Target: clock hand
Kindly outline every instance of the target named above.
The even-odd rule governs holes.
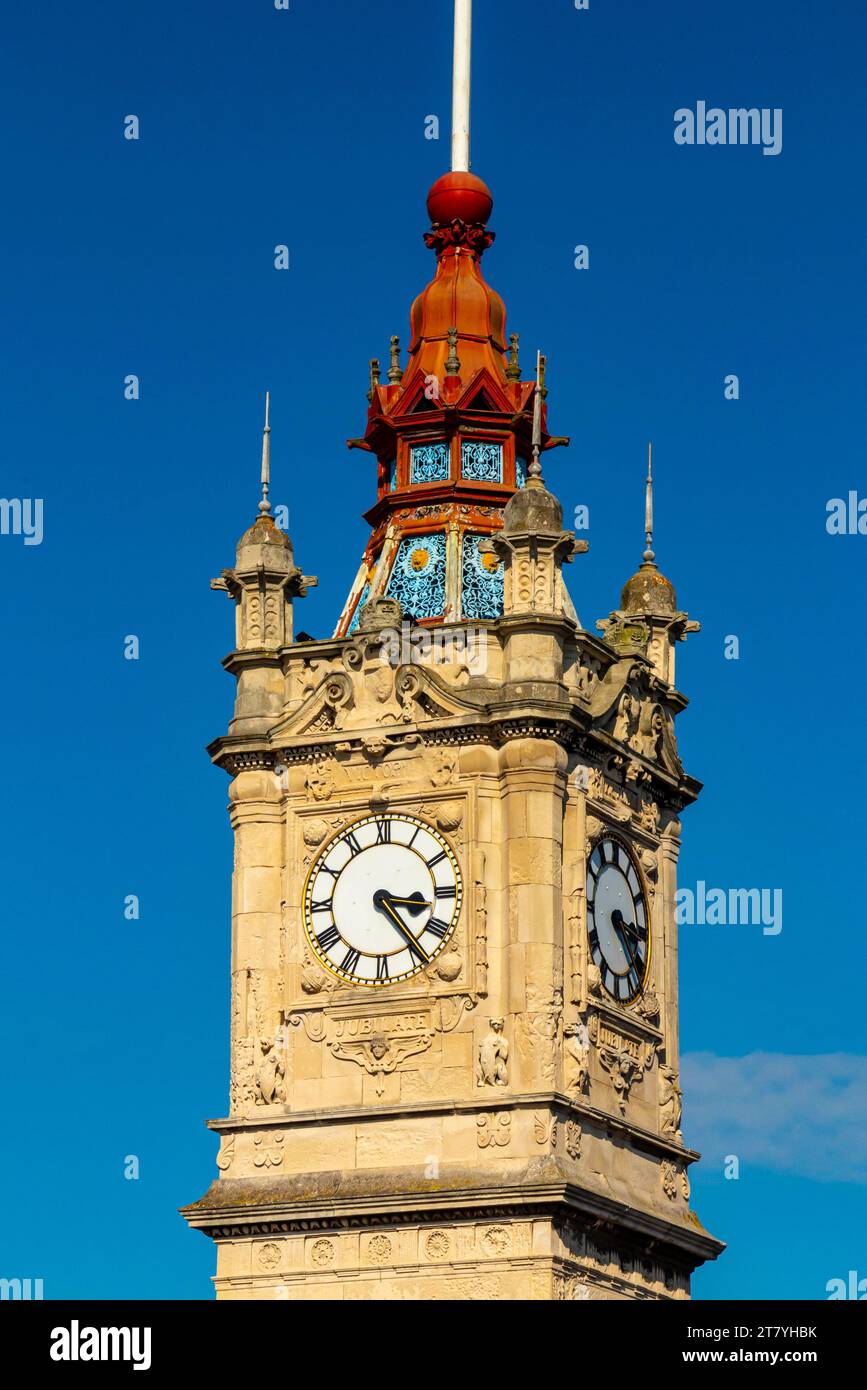
[[[625,922],[622,913],[619,908],[613,910],[611,918],[612,926],[630,964],[634,963],[634,951],[630,947],[626,937],[627,933],[631,935],[636,946],[640,938],[639,934],[634,924]]]
[[[373,895],[374,906],[385,913],[403,938],[412,954],[425,964],[431,959],[420,945],[413,934],[400,917],[397,911],[392,905],[392,900],[386,891],[379,889]]]
[[[418,892],[407,898],[396,897],[386,892],[384,895],[391,904],[407,905],[414,916],[419,914],[423,909],[432,907],[430,903],[424,900],[422,894]]]

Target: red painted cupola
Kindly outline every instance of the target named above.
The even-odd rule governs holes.
[[[505,506],[517,488],[524,485],[531,456],[534,400],[538,388],[542,397],[542,450],[567,441],[547,434],[544,380],[521,380],[517,335],[512,334],[507,350],[505,302],[483,277],[480,261],[496,235],[487,228],[494,200],[484,181],[467,171],[453,171],[436,180],[426,200],[432,225],[423,238],[438,260],[434,277],[414,301],[410,315],[411,338],[406,366],[401,366],[398,338],[392,338],[389,370],[383,383],[378,360],[372,360],[367,425],[364,436],[348,444],[376,457],[377,500],[366,515],[373,531],[335,635],[355,631],[365,602],[383,596],[400,600],[405,618],[428,623],[496,620],[502,611],[502,574],[496,560],[479,547],[481,542],[502,527]]]

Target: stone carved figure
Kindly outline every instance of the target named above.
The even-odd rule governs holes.
[[[260,1046],[264,1059],[260,1065],[256,1077],[257,1094],[256,1105],[266,1105],[285,1102],[286,1096],[282,1082],[285,1075],[285,1063],[274,1041],[262,1038]]]
[[[457,777],[457,753],[444,747],[437,750],[430,776],[430,781],[435,788],[442,788],[454,785]]]
[[[613,737],[619,742],[628,743],[637,720],[638,707],[628,690],[624,690],[620,701],[613,729]]]
[[[330,769],[321,764],[313,764],[306,778],[306,791],[316,801],[328,800],[332,796],[335,785],[333,774]]]
[[[589,1080],[589,1066],[590,1044],[589,1034],[585,1024],[579,1023],[565,1026],[564,1034],[567,1039],[565,1049],[571,1064],[566,1080],[566,1088],[581,1094],[585,1094]]]
[[[601,1064],[609,1074],[621,1114],[625,1113],[632,1085],[642,1072],[643,1068],[640,1062],[628,1053],[624,1052],[618,1053],[606,1048],[601,1048],[599,1054]]]
[[[394,1073],[404,1061],[429,1049],[432,1043],[432,1034],[426,1031],[400,1038],[392,1038],[378,1032],[369,1038],[354,1040],[335,1039],[329,1045],[332,1053],[337,1059],[350,1061],[362,1067],[373,1079],[377,1096],[384,1094],[385,1084],[384,1078]]]
[[[504,1086],[508,1085],[508,1068],[509,1044],[503,1035],[504,1019],[495,1018],[490,1020],[489,1031],[480,1044],[476,1079],[477,1085]]]
[[[662,722],[664,722],[660,706],[650,701],[645,701],[641,707],[637,732],[634,744],[635,749],[650,761],[659,761],[662,741]]]
[[[678,1079],[674,1070],[663,1063],[660,1067],[660,1082],[659,1101],[661,1130],[663,1134],[677,1135],[680,1129],[682,1114],[682,1092],[678,1084]]]

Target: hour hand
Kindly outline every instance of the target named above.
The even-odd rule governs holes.
[[[637,942],[643,938],[644,934],[643,930],[630,922],[626,922],[620,910],[616,908],[612,914],[612,925],[617,929],[621,929],[627,932]]]
[[[423,893],[417,891],[409,897],[399,897],[389,893],[385,890],[380,890],[383,896],[393,905],[406,906],[412,915],[416,916],[423,910],[432,905],[424,899]]]
[[[395,905],[401,903],[414,905],[409,909],[417,914],[426,904],[418,893],[410,899],[392,898],[386,890],[378,889],[373,896],[374,907],[383,912],[402,937],[412,955],[420,962],[425,964],[431,959],[420,945],[415,936],[400,916]]]

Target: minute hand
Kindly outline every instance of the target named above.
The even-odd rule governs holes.
[[[612,915],[612,925],[622,944],[627,957],[630,961],[634,960],[635,951],[628,946],[627,935],[632,937],[636,948],[641,938],[641,934],[634,924],[625,921],[620,909],[615,909]]]
[[[393,905],[390,896],[382,890],[378,890],[374,895],[374,906],[385,912],[402,937],[406,942],[411,954],[415,955],[422,963],[426,963],[431,959],[420,945],[415,936],[403,921]]]

